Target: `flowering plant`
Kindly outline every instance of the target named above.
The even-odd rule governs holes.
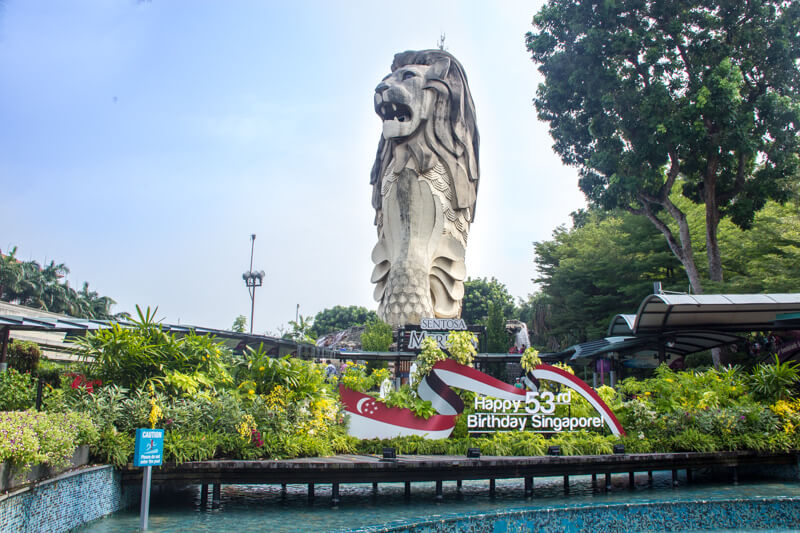
[[[94,443],[98,437],[97,431],[90,420],[76,413],[47,413],[31,411],[16,411],[14,412],[0,412],[0,461],[10,461],[15,467],[24,471],[34,464],[45,464],[57,468],[68,466],[77,445]]]

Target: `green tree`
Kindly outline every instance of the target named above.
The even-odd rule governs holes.
[[[245,315],[239,315],[235,319],[231,328],[233,332],[243,333],[246,331],[247,319]]]
[[[70,272],[66,265],[52,261],[43,268],[35,261],[22,262],[16,259],[17,248],[13,247],[7,255],[0,254],[0,300],[53,312],[66,314],[80,318],[110,319],[128,314],[112,315],[109,308],[117,302],[110,298],[89,290],[88,283],[84,283],[81,290],[77,291],[70,287],[68,282],[61,283],[61,279]]]
[[[383,352],[388,351],[393,341],[393,331],[390,325],[378,319],[376,319],[367,323],[361,337],[362,350],[369,351]]]
[[[378,319],[377,314],[373,311],[369,310],[364,307],[351,305],[346,307],[337,305],[335,307],[326,309],[317,313],[313,320],[314,325],[312,329],[313,334],[317,337],[330,333],[343,330],[355,326],[361,326]]]
[[[505,353],[509,347],[509,341],[505,326],[506,320],[502,313],[501,307],[495,301],[490,301],[488,307],[488,315],[486,323],[487,349],[489,353]]]
[[[307,316],[307,318],[300,314],[297,321],[289,321],[289,325],[292,329],[288,333],[284,334],[284,338],[287,338],[296,342],[302,342],[312,344],[316,343],[316,338],[313,332],[313,319]]]
[[[652,0],[618,0],[614,2],[550,0],[534,18],[535,31],[527,34],[526,44],[546,81],[539,86],[535,103],[540,119],[549,122],[555,149],[565,163],[580,167],[580,186],[592,204],[607,209],[622,208],[647,217],[665,236],[671,250],[681,262],[696,294],[703,291],[687,217],[670,196],[675,189],[704,208],[704,237],[710,281],[722,282],[723,274],[718,235],[720,220],[726,216],[745,229],[770,197],[783,202],[798,175],[800,112],[800,3],[777,0],[703,0],[668,2]],[[677,232],[667,222],[673,219]]]
[[[751,229],[744,231],[724,219],[720,225],[720,247],[727,271],[725,286],[727,292],[754,293],[767,292],[765,293],[797,292],[800,287],[800,201],[796,199],[783,205],[771,201],[756,216]]]
[[[551,240],[534,243],[536,264],[541,296],[531,297],[525,311],[532,319],[524,318],[529,324],[535,341],[552,349],[604,336],[610,319],[615,314],[634,311],[644,296],[651,293],[655,281],[662,281],[664,289],[675,290],[685,289],[681,265],[671,253],[657,230],[644,219],[623,211],[611,213],[591,209],[584,225],[568,230],[562,226],[555,229]]]
[[[514,302],[505,285],[492,276],[491,281],[485,278],[467,279],[464,283],[464,297],[462,301],[462,309],[461,316],[467,324],[483,324],[489,314],[489,303],[494,302],[500,310],[504,319],[515,317],[515,309]]]

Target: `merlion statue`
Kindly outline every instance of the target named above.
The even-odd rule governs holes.
[[[405,51],[394,56],[391,72],[375,88],[375,109],[383,122],[383,129],[371,175],[378,241],[372,252],[374,296],[379,303],[378,313],[383,320],[394,326],[418,324],[423,317],[455,318],[460,316],[466,274],[465,255],[469,227],[474,218],[479,175],[479,141],[474,105],[462,66],[451,54],[440,50]]]

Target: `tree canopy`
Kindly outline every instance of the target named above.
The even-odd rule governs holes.
[[[618,313],[634,311],[644,297],[653,292],[653,282],[660,281],[665,290],[686,290],[685,279],[679,262],[670,252],[659,232],[644,219],[625,212],[607,213],[594,210],[584,225],[568,230],[562,226],[555,229],[551,240],[534,243],[538,276],[536,280],[550,305],[549,330],[563,346],[604,336],[611,317]]]
[[[73,289],[67,281],[60,282],[70,271],[66,265],[52,261],[43,267],[37,261],[21,261],[16,258],[17,247],[13,247],[6,255],[0,253],[0,300],[56,313],[60,313],[79,318],[110,319],[118,316],[111,314],[111,308],[116,302],[109,297],[100,295],[95,291],[89,289],[89,284],[84,282],[80,290]]]
[[[593,205],[606,209],[621,208],[646,216],[665,236],[671,250],[682,263],[695,293],[703,290],[686,215],[671,198],[674,189],[705,208],[703,223],[709,280],[724,281],[717,231],[723,216],[746,229],[769,198],[784,201],[797,180],[800,118],[800,3],[777,0],[700,0],[665,2],[653,0],[582,1],[550,0],[534,18],[535,31],[526,34],[526,44],[546,81],[538,87],[535,103],[540,118],[548,122],[556,151],[565,163],[580,169],[579,186]]]
[[[653,281],[661,281],[663,290],[686,291],[686,281],[681,266],[655,228],[642,218],[624,211],[609,212],[591,209],[581,216],[582,224],[569,229],[557,227],[550,240],[534,243],[539,291],[521,305],[520,318],[529,324],[533,343],[553,352],[573,344],[605,336],[609,321],[617,313],[634,313],[644,297],[652,292]],[[720,226],[719,239],[722,258],[729,267],[724,291],[734,293],[765,292],[797,292],[800,286],[800,201],[794,200],[783,205],[771,201],[757,213],[749,230],[742,230],[728,220],[723,220]],[[673,200],[685,212],[690,221],[704,218],[704,208],[676,195]],[[696,252],[700,256],[706,251],[700,247]],[[710,289],[723,290],[711,283]]]
[[[468,278],[464,283],[465,294],[462,303],[462,311],[461,316],[467,324],[483,324],[489,315],[489,302],[495,302],[504,319],[515,317],[515,310],[514,301],[505,285],[493,277],[489,280],[482,278]]]
[[[317,313],[313,319],[312,333],[317,337],[330,333],[346,329],[353,326],[361,326],[373,321],[378,321],[377,312],[369,310],[364,307],[351,305],[346,307],[338,305],[331,308],[325,309]]]
[[[366,351],[377,351],[379,352],[388,351],[393,341],[393,331],[390,325],[380,320],[376,319],[367,323],[364,331],[361,336],[362,349]]]

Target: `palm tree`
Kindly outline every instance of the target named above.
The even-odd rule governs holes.
[[[23,277],[23,266],[16,258],[17,247],[13,247],[7,255],[0,254],[0,298],[4,301],[15,301],[18,297],[19,285]]]

